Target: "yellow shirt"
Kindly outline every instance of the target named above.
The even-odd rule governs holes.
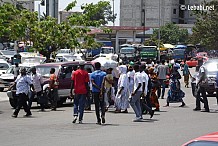
[[[112,87],[112,84],[108,83],[107,79],[108,80],[114,81],[113,80],[113,75],[111,74],[107,74],[106,76],[107,80],[105,80],[105,85],[104,83],[105,88],[109,88]]]

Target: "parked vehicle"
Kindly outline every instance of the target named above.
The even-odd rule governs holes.
[[[0,75],[4,74],[5,72],[6,74],[7,69],[11,66],[8,62],[3,59],[0,59]]]
[[[189,142],[186,143],[181,146],[217,146],[218,144],[218,132],[213,132],[215,133],[212,133],[205,135],[199,137],[189,141]]]
[[[128,60],[130,62],[131,61],[135,61],[137,56],[137,49],[131,45],[127,44],[124,44],[120,46],[120,59],[122,59],[124,61]]]
[[[0,52],[0,56],[1,56],[5,59],[11,60],[12,56],[13,58],[16,53],[16,51],[2,50]]]
[[[215,89],[216,81],[216,77],[218,70],[218,59],[212,59],[210,60],[209,60],[203,64],[203,66],[206,70],[206,72],[208,80],[208,87],[206,87],[206,92],[211,95],[215,92],[216,92],[216,87]],[[192,79],[191,85],[192,87],[192,92],[194,96],[194,93],[196,85],[196,78],[197,74],[195,74]]]
[[[43,90],[44,96],[48,97],[48,88],[49,84],[50,70],[51,68],[55,68],[55,73],[57,76],[57,82],[59,82],[58,91],[59,100],[58,103],[59,105],[63,104],[70,95],[71,81],[71,76],[73,69],[78,67],[79,63],[79,61],[75,61],[73,62],[65,62],[51,63],[41,64],[36,66],[36,69],[38,73],[42,75],[43,79]],[[11,96],[14,95],[9,92],[8,94],[10,102],[12,107],[15,107],[16,105],[16,96]],[[94,70],[94,68],[91,62],[86,62],[85,65],[85,69],[90,68],[93,72]],[[36,99],[33,101],[37,101]]]
[[[140,56],[142,61],[146,61],[148,59],[153,60],[157,60],[158,58],[158,53],[157,46],[141,46],[140,49]]]

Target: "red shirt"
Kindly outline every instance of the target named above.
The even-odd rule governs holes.
[[[74,72],[73,71],[72,79],[74,82],[74,90],[75,94],[87,94],[86,84],[89,82],[89,77],[88,72],[84,70],[79,69],[77,70]]]

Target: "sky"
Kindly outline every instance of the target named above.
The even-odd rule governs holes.
[[[87,3],[94,3],[94,4],[100,1],[101,0],[77,0],[77,3],[75,8],[71,10],[74,11],[81,11],[80,6]],[[117,17],[115,21],[115,26],[119,26],[120,12],[120,0],[114,0],[114,4],[115,8],[114,9],[116,15],[117,13]],[[59,0],[59,11],[64,10],[69,3],[73,1],[74,0]],[[35,8],[37,12],[38,9],[38,3],[40,2],[35,2]],[[113,9],[113,0],[107,0],[105,1],[110,1],[112,7]],[[42,12],[41,13],[44,11],[45,11],[45,7],[40,6],[42,7],[40,8]],[[114,25],[111,23],[109,23],[109,25]]]

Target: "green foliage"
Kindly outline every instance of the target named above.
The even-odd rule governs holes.
[[[218,1],[215,0],[208,3],[205,3],[205,5],[214,5],[215,9],[214,11],[195,11],[194,13],[196,16],[197,17],[197,21],[193,29],[193,33],[190,39],[193,44],[197,44],[199,43],[209,49],[217,49],[218,43],[218,26]]]
[[[160,27],[161,41],[164,43],[177,44],[178,42],[182,43],[186,42],[186,41],[188,38],[188,30],[186,29],[181,29],[176,25],[172,23],[168,23],[164,26],[162,26]],[[153,34],[152,37],[154,39],[158,39],[158,29],[155,29]]]
[[[103,12],[102,16],[108,17],[107,11],[101,11],[105,8],[109,8],[110,5],[109,2],[101,1],[96,4],[92,4],[94,3],[84,5],[80,8],[84,11],[80,13],[73,13],[70,17],[69,15],[68,21],[58,24],[56,19],[51,17],[44,17],[38,21],[37,12],[31,12],[25,9],[18,9],[10,4],[6,4],[0,7],[0,35],[1,41],[30,41],[34,43],[32,48],[39,52],[43,55],[49,58],[52,52],[62,48],[69,48],[73,49],[78,48],[94,48],[100,45],[94,41],[94,34],[90,34],[91,27],[100,28],[105,32],[109,32],[112,30],[102,27],[108,20],[103,19],[97,20],[91,19],[96,16],[99,11]],[[76,6],[76,1],[75,0],[66,7],[66,10],[69,10]]]

